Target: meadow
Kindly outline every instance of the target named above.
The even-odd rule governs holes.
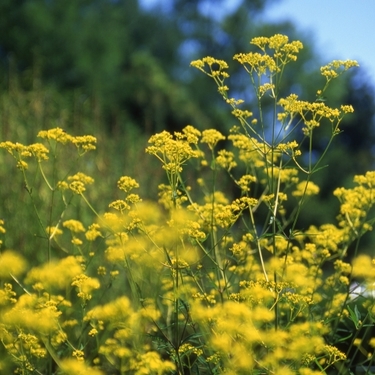
[[[353,187],[338,187],[332,192],[340,204],[336,221],[300,229],[299,222],[310,198],[321,193],[314,178],[325,165],[324,158],[341,132],[340,123],[356,109],[344,103],[338,108],[329,107],[324,99],[327,89],[343,74],[359,64],[353,60],[336,60],[320,68],[323,85],[311,102],[294,93],[284,97],[279,94],[285,69],[291,69],[304,45],[278,33],[270,38],[256,37],[251,42],[255,52],[236,54],[233,63],[248,73],[250,91],[259,106],[250,109],[243,99],[230,97],[230,79],[227,62],[208,56],[190,63],[192,67],[202,72],[202,79],[212,79],[233,117],[233,125],[228,133],[188,125],[179,131],[162,131],[151,136],[143,149],[130,148],[128,160],[117,155],[116,165],[126,164],[141,176],[139,180],[129,175],[111,175],[111,180],[100,181],[102,167],[116,153],[100,148],[101,135],[82,134],[57,126],[35,132],[8,134],[25,140],[11,139],[0,143],[2,170],[8,170],[9,181],[3,181],[9,192],[3,204],[14,217],[14,221],[1,220],[0,285],[0,372],[6,374],[136,374],[252,374],[302,375],[374,373],[375,260],[361,246],[361,238],[372,230],[375,172],[353,176]],[[318,155],[315,145],[322,142],[315,133],[323,126],[329,135],[324,141],[324,149]],[[265,101],[273,103],[271,113],[263,111]]]

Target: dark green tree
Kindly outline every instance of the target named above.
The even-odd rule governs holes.
[[[256,106],[249,79],[232,58],[235,53],[251,51],[250,38],[261,35],[268,36],[280,33],[303,42],[304,48],[297,61],[286,70],[281,96],[293,92],[308,100],[315,98],[316,90],[324,85],[324,78],[316,80],[319,74],[317,67],[326,63],[314,48],[313,37],[298,30],[289,22],[270,24],[261,17],[263,11],[273,0],[262,1],[242,0],[230,12],[226,10],[228,1],[188,0],[161,1],[149,10],[143,9],[137,0],[2,0],[0,4],[0,12],[8,16],[0,18],[0,71],[3,78],[0,83],[4,90],[2,136],[10,135],[9,108],[19,108],[17,115],[25,129],[37,127],[44,128],[56,126],[74,127],[76,131],[97,133],[103,131],[118,137],[122,141],[112,147],[121,158],[135,146],[133,139],[137,139],[143,149],[146,136],[164,129],[177,130],[190,123],[201,129],[214,127],[225,132],[235,123],[228,107],[217,93],[212,81],[189,67],[189,61],[209,55],[230,62],[230,87],[232,96],[245,99],[252,112]],[[334,167],[334,174],[329,168],[320,170],[316,177],[327,199],[321,211],[311,209],[311,220],[324,223],[335,212],[331,192],[337,186],[348,183],[352,175],[373,168],[374,112],[373,89],[359,69],[357,74],[336,84],[326,93],[329,104],[342,103],[352,104],[357,111],[342,126],[343,132],[334,145],[334,151],[325,163]],[[321,142],[324,148],[324,129],[319,129]],[[122,142],[124,134],[131,144]],[[33,108],[31,117],[26,107]],[[123,167],[120,162],[113,171]],[[113,136],[107,141],[115,143]]]

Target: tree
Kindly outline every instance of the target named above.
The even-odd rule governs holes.
[[[228,107],[216,92],[211,81],[189,68],[189,61],[209,55],[231,62],[235,53],[250,51],[249,39],[261,35],[270,36],[276,33],[288,35],[291,40],[302,40],[304,48],[293,68],[285,72],[282,94],[297,93],[303,99],[311,100],[324,82],[314,80],[320,74],[309,67],[326,64],[315,50],[311,35],[305,35],[288,22],[273,24],[266,23],[260,16],[267,5],[276,0],[242,0],[230,12],[226,10],[226,0],[177,0],[163,3],[164,7],[156,6],[150,10],[144,10],[136,0],[4,0],[0,4],[0,12],[8,16],[0,18],[0,65],[5,88],[11,82],[18,80],[20,87],[34,97],[37,87],[50,88],[57,96],[45,92],[38,103],[59,102],[66,113],[59,122],[65,126],[106,131],[110,134],[139,136],[167,129],[180,129],[187,124],[193,124],[201,129],[214,127],[225,132],[235,123]],[[329,198],[334,187],[344,184],[352,174],[370,169],[373,165],[373,89],[359,73],[335,86],[326,95],[330,105],[343,102],[354,105],[356,113],[342,125],[343,134],[334,155],[326,164],[345,164],[345,169],[335,168],[336,176],[326,176],[324,168],[318,174],[325,197]],[[230,83],[231,95],[245,99],[249,109],[255,112],[257,106],[249,90],[249,79],[236,63],[232,61]],[[324,221],[334,203],[325,203],[323,212],[312,210],[311,219],[317,222]],[[44,127],[49,126],[49,121],[40,121],[37,126]],[[322,142],[324,142],[324,129],[320,129]],[[115,149],[124,149],[120,143]]]

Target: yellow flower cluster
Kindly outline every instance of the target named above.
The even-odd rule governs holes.
[[[232,134],[227,137],[233,144],[233,146],[239,150],[239,158],[248,168],[254,167],[259,168],[265,166],[265,162],[264,155],[267,155],[270,151],[269,146],[262,144],[254,138],[250,138],[243,134]]]
[[[336,124],[335,132],[339,131],[337,127],[345,114],[353,112],[353,108],[350,106],[341,106],[341,110],[334,108],[327,107],[323,102],[315,102],[311,103],[306,101],[299,100],[297,94],[292,94],[287,97],[279,100],[278,104],[282,107],[283,111],[278,113],[278,120],[284,125],[286,130],[296,116],[300,116],[302,119],[305,126],[303,130],[306,135],[311,135],[311,132],[314,128],[319,127],[323,119],[329,120],[332,124]]]
[[[55,128],[48,130],[40,131],[37,136],[41,138],[49,140],[53,140],[60,143],[65,144],[72,141],[72,136],[70,135],[64,130],[60,128]]]
[[[311,181],[301,181],[298,185],[297,183],[296,189],[292,194],[297,197],[302,197],[307,196],[316,195],[319,193],[320,189],[316,184]]]
[[[48,155],[49,151],[43,144],[37,143],[27,146],[23,145],[19,143],[15,143],[8,141],[0,143],[0,148],[4,148],[6,150],[17,160],[17,168],[25,170],[29,167],[28,166],[24,159],[34,156],[38,162],[45,161],[43,160],[48,160]]]
[[[119,189],[125,191],[123,192],[129,193],[132,189],[140,187],[139,186],[139,185],[133,178],[126,176],[122,176],[124,177],[121,177],[117,184]]]
[[[235,160],[235,156],[233,152],[225,150],[219,150],[217,155],[216,160],[217,165],[221,166],[221,167],[229,172],[231,169],[237,166],[237,162]]]
[[[54,129],[47,130],[38,132],[38,137],[45,139],[49,141],[52,140],[59,143],[64,144],[70,143],[74,144],[77,148],[81,156],[88,151],[97,149],[95,145],[97,141],[95,137],[89,135],[81,136],[73,136],[69,134],[64,130],[60,128],[56,128]]]
[[[92,297],[92,291],[96,289],[99,289],[100,285],[99,281],[84,274],[81,274],[74,277],[72,282],[71,284],[72,286],[76,286],[78,291],[77,296],[85,303],[91,299]]]
[[[38,290],[49,290],[53,288],[62,289],[66,288],[71,283],[73,278],[82,273],[82,268],[79,259],[73,256],[68,256],[58,261],[52,261],[48,264],[45,264],[39,267],[34,267],[29,271],[25,280],[27,284],[37,285]]]
[[[206,57],[200,60],[196,60],[191,62],[190,65],[200,70],[209,76],[214,78],[216,81],[216,79],[223,83],[225,79],[229,77],[228,73],[224,70],[228,69],[228,65],[225,61],[216,59],[212,57]],[[208,66],[209,71],[208,73],[205,69],[206,65]],[[220,86],[223,87],[222,83]]]
[[[94,183],[94,179],[89,176],[88,176],[81,172],[79,172],[72,176],[68,176],[68,181],[71,181],[68,186],[75,194],[81,195],[86,189],[86,185],[92,184]],[[60,185],[62,189],[63,188],[67,185],[63,181]]]
[[[344,72],[353,67],[358,67],[359,65],[357,61],[353,60],[335,60],[330,63],[320,68],[321,74],[325,77],[327,81],[329,81],[335,78],[336,78]]]
[[[272,73],[280,71],[275,60],[271,56],[258,53],[253,53],[251,52],[246,54],[242,53],[234,55],[234,59],[241,63],[249,73],[255,72],[258,76],[264,75],[268,72]]]
[[[7,279],[11,278],[11,275],[18,276],[24,272],[26,268],[27,264],[26,260],[22,256],[16,252],[11,250],[7,250],[0,253],[0,279]]]
[[[195,131],[191,137],[191,127],[184,129],[183,133],[175,132],[175,139],[169,132],[163,131],[163,132],[152,136],[149,140],[149,143],[153,145],[146,148],[146,152],[155,156],[162,162],[163,167],[167,172],[171,176],[179,174],[182,170],[182,166],[191,158],[196,158],[199,156],[199,152],[191,147],[192,144],[196,144],[197,140],[196,132]]]
[[[88,229],[85,234],[86,239],[89,241],[95,241],[96,238],[101,237],[103,236],[101,232],[100,231],[100,225],[96,223],[94,223],[88,227]]]
[[[340,210],[339,225],[347,229],[347,235],[351,237],[357,237],[366,232],[372,229],[371,224],[367,222],[367,214],[373,206],[375,202],[374,194],[375,180],[375,172],[368,172],[364,175],[359,175],[354,177],[354,182],[358,185],[351,189],[339,188],[334,191],[334,195],[338,198],[341,204]]]
[[[103,372],[96,368],[91,367],[87,365],[82,361],[77,361],[77,359],[66,359],[61,362],[61,370],[65,373],[63,374],[72,375],[78,374],[83,375],[104,375],[104,373]],[[76,351],[75,354],[77,354]],[[77,357],[77,355],[74,356]]]
[[[214,149],[217,144],[220,140],[225,140],[225,136],[223,136],[220,132],[215,129],[207,129],[209,130],[204,130],[202,133],[202,137],[200,142],[208,144],[209,148],[212,150]]]
[[[72,219],[70,220],[64,221],[62,225],[66,228],[75,233],[84,232],[85,230],[85,229],[83,225],[80,221]]]
[[[310,103],[293,94],[285,98],[278,98],[279,83],[286,64],[295,60],[302,47],[300,42],[290,42],[287,36],[278,34],[269,38],[255,38],[251,41],[261,52],[237,54],[234,58],[250,73],[261,108],[264,95],[269,94],[274,104],[273,129],[266,128],[261,112],[258,119],[248,120],[254,114],[247,109],[240,109],[241,99],[228,98],[228,63],[209,57],[190,64],[212,78],[241,126],[234,126],[228,137],[216,129],[199,130],[190,125],[173,133],[165,131],[151,136],[146,152],[157,157],[166,173],[167,182],[159,185],[159,202],[144,201],[133,191],[140,186],[131,176],[121,176],[117,183],[120,196],[109,204],[109,211],[99,215],[83,192],[95,180],[81,172],[66,172],[56,186],[47,179],[50,170],[42,162],[63,145],[78,150],[78,156],[95,148],[96,138],[89,136],[73,137],[60,128],[42,131],[38,135],[48,147],[40,143],[27,146],[4,141],[0,145],[13,156],[26,177],[27,159],[34,157],[49,190],[61,189],[61,204],[57,204],[58,194],[53,194],[53,205],[46,223],[38,210],[46,252],[37,254],[30,267],[18,251],[6,250],[0,252],[0,342],[13,361],[16,374],[45,373],[40,363],[54,362],[61,373],[100,375],[104,373],[155,374],[184,373],[314,375],[334,371],[331,366],[339,362],[346,367],[348,359],[336,346],[341,327],[354,324],[358,334],[375,313],[375,303],[364,294],[373,293],[375,278],[375,261],[371,256],[359,254],[359,238],[371,229],[372,219],[368,217],[374,203],[375,171],[354,177],[355,188],[335,190],[341,206],[337,226],[331,223],[298,231],[299,217],[306,199],[320,191],[313,179],[315,170],[312,165],[303,167],[309,157],[300,158],[302,145],[293,138],[293,132],[300,120],[312,146],[313,130],[325,121],[332,125],[332,137],[338,133],[338,126],[344,115],[354,111],[350,105],[330,109],[322,100]],[[328,82],[353,66],[355,62],[335,61],[321,69]],[[73,218],[71,200],[82,198],[97,218],[91,221],[86,214]],[[359,338],[346,335],[352,346],[364,347]],[[345,258],[347,251],[353,247],[357,253],[351,261]],[[365,287],[367,292],[359,292],[362,302],[350,292]],[[197,167],[197,175],[187,168],[188,162]],[[0,233],[6,232],[0,219]]]
[[[250,74],[254,72],[258,75],[265,75],[267,71],[271,73],[271,75],[276,72],[280,72],[283,66],[291,61],[295,61],[299,52],[303,47],[302,43],[298,41],[294,41],[290,43],[287,36],[279,34],[277,34],[269,38],[259,37],[253,38],[250,43],[257,46],[258,48],[262,50],[263,54],[257,53],[238,54],[234,56],[234,59],[239,61]],[[275,87],[270,83],[261,90],[263,95],[265,91],[266,91]],[[268,50],[274,50],[273,57],[269,54]]]

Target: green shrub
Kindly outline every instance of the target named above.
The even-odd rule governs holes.
[[[213,78],[237,122],[227,137],[214,129],[200,131],[189,124],[180,132],[162,132],[151,137],[146,152],[159,160],[166,176],[153,200],[144,200],[136,193],[139,183],[126,175],[118,180],[119,193],[106,212],[97,212],[87,193],[95,190],[94,179],[76,169],[77,162],[66,164],[75,153],[77,161],[97,147],[94,136],[73,136],[59,128],[39,132],[40,142],[29,145],[4,141],[0,145],[14,157],[39,226],[36,238],[35,257],[22,255],[22,249],[3,250],[0,255],[0,310],[1,370],[23,374],[284,374],[349,374],[362,369],[370,373],[375,343],[371,333],[375,306],[371,291],[375,281],[375,262],[360,249],[360,238],[372,228],[371,209],[375,200],[375,172],[355,177],[353,189],[338,188],[334,193],[341,203],[337,222],[301,230],[297,223],[310,196],[320,193],[313,176],[323,167],[322,161],[333,140],[340,132],[340,121],[354,109],[348,105],[330,109],[322,99],[328,85],[345,71],[358,64],[354,61],[335,61],[321,68],[325,83],[314,102],[301,100],[294,93],[282,99],[278,94],[284,69],[296,59],[302,43],[289,41],[286,36],[276,35],[270,38],[256,38],[251,41],[261,51],[233,56],[248,73],[259,104],[256,118],[243,101],[229,97],[227,63],[210,57],[195,61],[191,65]],[[315,129],[320,126],[328,127],[330,133],[325,150],[318,156],[315,151]],[[275,110],[271,115],[262,111],[263,100],[273,100]],[[44,188],[33,190],[33,181],[44,180]],[[353,261],[346,259],[349,248],[354,249]],[[5,234],[6,223],[1,221],[1,231]]]

